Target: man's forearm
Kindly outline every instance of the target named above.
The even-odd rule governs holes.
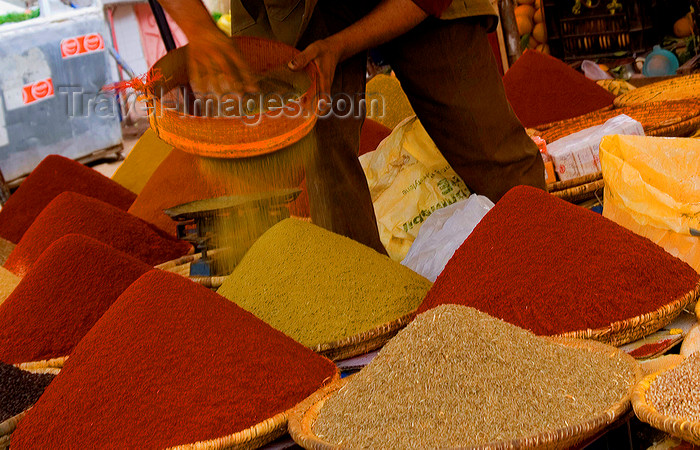
[[[216,26],[208,11],[201,0],[158,0],[162,7],[167,12],[183,31],[190,40],[199,33],[216,30]]]
[[[367,15],[352,25],[338,33],[328,38],[329,42],[342,48],[341,60],[348,58],[352,55],[387,42],[407,32],[427,18],[428,14],[411,0],[382,0],[379,5]]]

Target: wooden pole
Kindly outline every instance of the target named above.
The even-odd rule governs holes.
[[[512,65],[522,54],[520,47],[520,39],[514,10],[515,8],[515,0],[499,0],[499,9],[508,57],[509,65]]]

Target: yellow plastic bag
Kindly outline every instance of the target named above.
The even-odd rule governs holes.
[[[605,137],[600,146],[600,156],[605,182],[604,216],[657,243],[673,255],[685,261],[696,270],[700,272],[700,238],[690,234],[691,229],[700,230],[700,141],[689,139],[614,135]]]
[[[400,123],[389,136],[378,146],[377,150],[361,156],[360,160],[366,176],[371,193],[381,239],[390,257],[397,262],[403,260],[416,237],[423,222],[435,211],[469,197],[469,191],[464,183],[441,154],[417,118],[413,116]]]

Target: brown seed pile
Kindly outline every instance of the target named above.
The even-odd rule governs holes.
[[[687,358],[683,363],[655,378],[646,394],[646,401],[661,414],[667,416],[674,417],[695,422],[700,422],[700,352],[696,352]]]
[[[11,365],[0,362],[0,423],[20,413],[34,405],[54,377],[52,374],[35,374],[22,370]]]
[[[349,447],[382,448],[438,448],[472,446],[535,435],[588,421],[624,398],[635,380],[635,374],[619,352],[595,352],[563,346],[470,308],[445,304],[424,313],[388,343],[375,359],[324,405],[313,428],[319,437],[329,442]]]

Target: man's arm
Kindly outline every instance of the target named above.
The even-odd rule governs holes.
[[[189,40],[188,63],[191,85],[196,92],[213,92],[219,94],[232,94],[256,91],[255,83],[247,64],[230,38],[220,31],[201,0],[158,0],[162,7],[175,21],[183,31]]]
[[[337,64],[357,53],[377,46],[387,42],[409,31],[429,16],[427,11],[438,14],[451,2],[444,0],[382,0],[379,5],[363,18],[345,29],[325,39],[313,43],[290,62],[289,67],[293,70],[301,70],[312,61],[316,62],[321,74],[321,92],[329,93]]]

